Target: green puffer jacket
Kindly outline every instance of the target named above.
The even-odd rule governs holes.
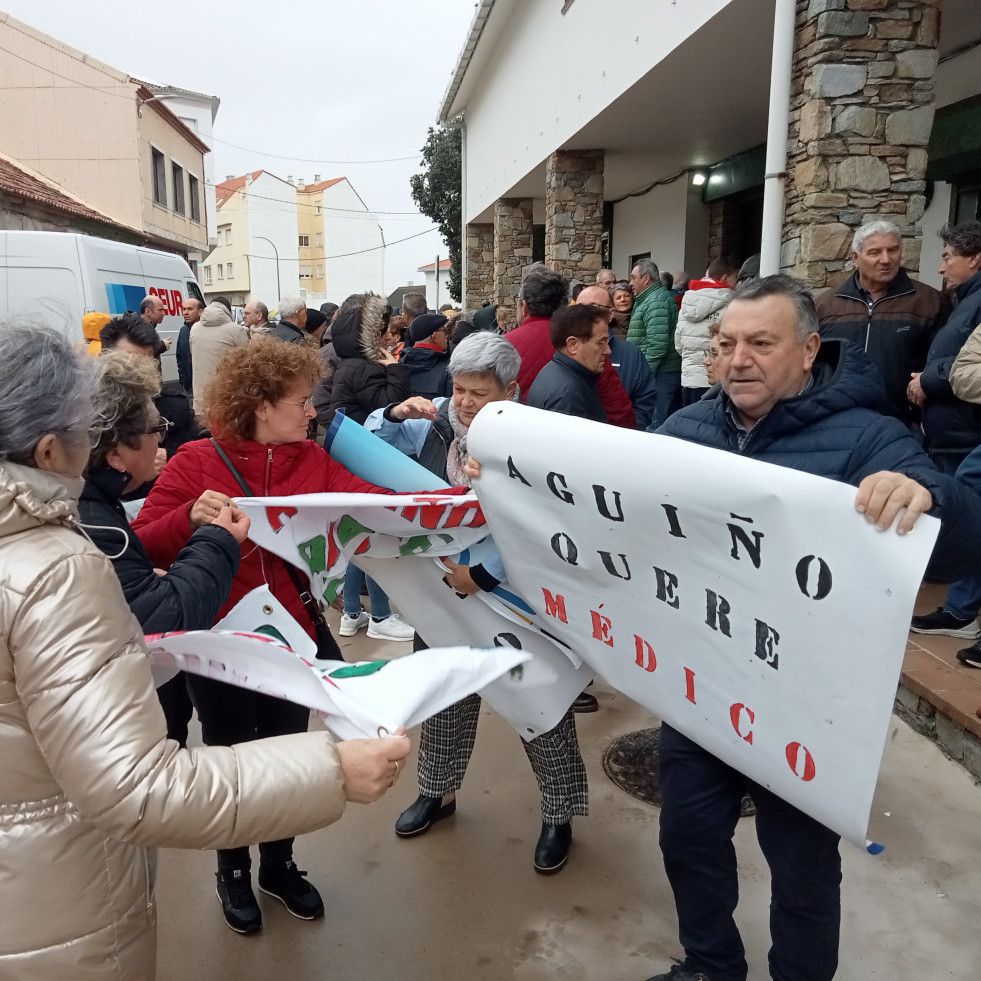
[[[681,372],[681,360],[674,343],[674,335],[678,317],[678,309],[674,299],[659,281],[653,283],[636,298],[627,334],[627,340],[639,346],[654,372]]]

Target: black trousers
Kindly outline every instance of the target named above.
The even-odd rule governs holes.
[[[308,726],[309,709],[287,701],[196,675],[189,675],[188,682],[191,698],[201,723],[204,743],[209,746],[226,746],[273,736],[305,732]],[[260,862],[274,870],[292,859],[293,837],[259,844]],[[237,869],[248,871],[252,867],[249,846],[217,850],[219,872],[229,872]]]
[[[679,921],[679,935],[690,971],[702,971],[715,981],[745,981],[747,974],[743,945],[732,915],[738,900],[737,861],[732,839],[738,819],[741,797],[748,789],[757,807],[756,826],[758,840],[771,872],[770,930],[772,944],[769,955],[770,976],[777,981],[830,981],[836,973],[839,941],[841,865],[836,834],[699,747],[680,732],[663,723],[660,740],[660,779],[662,798],[660,841],[665,869],[674,894]]]
[[[168,738],[177,741],[182,749],[186,747],[188,732],[188,725],[193,713],[193,707],[187,687],[187,675],[180,671],[176,676],[156,689],[158,698],[166,719]]]

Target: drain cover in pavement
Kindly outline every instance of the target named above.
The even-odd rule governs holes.
[[[659,747],[660,727],[653,727],[639,730],[616,737],[603,753],[602,763],[605,773],[613,783],[628,794],[639,800],[657,807],[661,805],[659,782]],[[756,808],[749,794],[744,794],[741,803],[740,817],[753,816],[756,812]]]

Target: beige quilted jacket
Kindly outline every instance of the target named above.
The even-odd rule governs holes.
[[[42,471],[0,462],[0,909],[0,980],[35,981],[154,978],[155,943],[154,846],[205,848],[228,847],[306,833],[338,819],[346,802],[335,744],[327,733],[304,733],[225,748],[182,750],[165,736],[164,718],[154,693],[139,626],[128,610],[109,560],[76,531],[75,482]]]

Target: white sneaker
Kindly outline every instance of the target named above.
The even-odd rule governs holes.
[[[358,614],[352,615],[344,613],[340,619],[340,625],[339,632],[341,636],[347,637],[355,635],[358,631],[368,625],[370,621],[369,613],[362,609]]]
[[[400,619],[398,614],[393,613],[383,620],[377,621],[372,618],[368,624],[367,634],[369,638],[393,641],[412,641],[415,632],[414,627]]]

